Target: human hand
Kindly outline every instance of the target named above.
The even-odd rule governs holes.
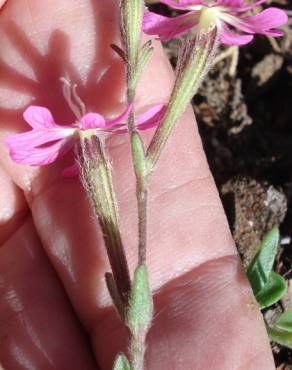
[[[117,0],[57,0],[50,2],[43,0],[9,1],[0,13],[0,89],[1,149],[0,236],[2,244],[0,251],[0,360],[6,370],[39,369],[78,370],[111,369],[115,353],[125,348],[125,333],[112,307],[104,282],[104,273],[109,270],[101,234],[79,181],[62,177],[60,173],[68,158],[41,170],[15,164],[9,158],[2,139],[9,133],[26,129],[21,114],[29,103],[50,107],[58,122],[71,122],[72,116],[63,99],[59,78],[65,76],[78,84],[78,90],[89,110],[109,114],[121,111],[124,95],[124,73],[122,63],[108,45],[119,41]],[[151,283],[154,290],[155,316],[149,336],[146,360],[148,369],[203,370],[207,369],[226,370],[274,370],[272,357],[262,319],[242,269],[215,186],[207,165],[193,115],[190,109],[185,114],[165,149],[151,184],[151,198],[149,204],[149,244],[148,261]],[[120,207],[120,215],[124,240],[131,268],[136,264],[136,225],[134,179],[127,136],[117,136],[110,139],[110,146]],[[141,81],[137,104],[144,107],[167,101],[173,80],[173,73],[158,44],[156,51]]]

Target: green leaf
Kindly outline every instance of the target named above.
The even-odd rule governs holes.
[[[143,45],[139,53],[139,63],[142,63],[144,67],[147,63],[147,62],[154,51],[154,49],[152,45],[152,41],[150,40]]]
[[[127,359],[124,354],[119,354],[115,362],[113,370],[130,370],[130,365]]]
[[[259,304],[262,309],[270,306],[275,303],[279,301],[286,292],[288,287],[288,286],[285,280],[278,274],[274,272],[271,272],[268,280],[264,287],[259,292],[256,296],[256,298]]]
[[[260,245],[258,250],[254,258],[250,264],[247,269],[247,275],[250,282],[255,295],[257,295],[263,289],[265,285],[268,281],[274,262],[277,252],[279,240],[279,230],[275,227],[267,233]]]
[[[117,55],[125,62],[126,62],[126,57],[125,53],[118,45],[114,44],[110,44],[110,46]]]
[[[292,310],[287,310],[278,317],[275,322],[276,327],[282,330],[287,332],[292,333]]]
[[[139,265],[135,271],[133,285],[131,293],[130,308],[128,314],[128,325],[130,329],[132,334],[137,335],[142,332],[147,332],[150,326],[152,320],[153,312],[153,305],[147,269],[145,265]]]
[[[139,133],[137,132],[133,132],[131,136],[132,150],[132,154],[134,165],[136,175],[138,179],[142,179],[146,176],[147,172],[146,166],[145,153],[143,142]]]
[[[152,46],[152,43],[150,39],[149,41],[145,43],[139,53],[139,56],[137,66],[134,77],[134,85],[136,86],[139,80],[140,79],[145,67],[149,61],[152,55],[153,55],[154,49]]]
[[[267,327],[267,331],[271,341],[273,341],[286,347],[292,349],[292,333],[285,331],[281,331],[275,330],[269,327]]]
[[[176,79],[165,113],[156,131],[148,148],[147,154],[147,158],[149,173],[152,173],[169,138],[180,117],[185,110],[190,101],[197,92],[203,80],[210,68],[214,60],[215,54],[217,50],[219,33],[217,27],[214,25],[205,32],[190,32],[183,42],[177,66]]]

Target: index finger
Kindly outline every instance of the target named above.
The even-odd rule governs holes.
[[[205,158],[193,115],[189,110],[184,116],[168,144],[152,182],[149,206],[149,265],[152,287],[157,290],[156,299],[159,310],[149,342],[149,368],[160,368],[193,369],[209,368],[210,360],[205,351],[203,337],[208,343],[216,369],[241,369],[242,365],[252,361],[255,369],[273,369],[272,360],[263,324],[240,266],[224,213]],[[3,135],[8,131],[20,129],[22,125],[21,110],[33,98],[38,104],[48,106],[60,120],[73,119],[63,102],[58,80],[65,72],[79,83],[81,95],[91,110],[103,113],[112,113],[121,109],[124,93],[124,72],[122,62],[110,51],[109,44],[118,42],[118,9],[116,1],[99,2],[95,1],[60,0],[49,3],[44,0],[29,0],[25,2],[9,2],[0,21],[2,31],[0,53],[6,59],[4,65],[7,72],[3,78],[8,88],[7,98],[0,113],[6,125],[0,129]],[[115,320],[103,279],[104,273],[109,269],[103,246],[102,235],[94,219],[90,217],[90,207],[78,181],[65,179],[60,176],[60,170],[66,160],[40,171],[15,165],[8,159],[6,150],[2,147],[2,162],[6,169],[25,191],[38,232],[51,261],[62,280],[69,297],[87,330],[91,333],[97,357],[103,368],[110,368],[114,354],[121,344],[116,338],[122,338],[122,334]],[[131,269],[136,265],[136,207],[134,191],[134,179],[127,136],[119,136],[111,140],[110,146],[120,207],[122,230]],[[160,103],[167,100],[173,81],[173,74],[158,45],[155,54],[140,84],[138,101],[140,106]],[[16,106],[15,93],[29,96],[24,98],[22,107]],[[15,62],[15,50],[22,56]],[[179,342],[179,352],[174,351]]]

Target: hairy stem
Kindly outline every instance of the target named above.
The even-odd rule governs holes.
[[[128,314],[128,326],[130,330],[131,337],[130,348],[132,370],[143,370],[144,356],[146,347],[145,343],[147,334],[152,322],[153,314],[153,303],[148,274],[146,265],[139,265],[136,269],[134,275],[130,303]]]
[[[141,265],[146,263],[147,231],[147,207],[148,193],[147,184],[146,186],[142,186],[142,188],[137,190],[138,213],[138,227],[139,243],[138,260],[138,264]],[[139,183],[136,187],[140,187]]]
[[[128,267],[123,246],[119,225],[117,206],[113,185],[110,162],[104,147],[104,143],[96,135],[82,138],[81,153],[80,157],[81,161],[81,167],[83,182],[89,193],[95,212],[98,216],[100,225],[102,229],[106,248],[112,270],[115,283],[120,296],[121,301],[126,307],[128,303],[131,286]]]
[[[127,324],[130,334],[130,346],[131,370],[144,370],[145,339],[152,319],[152,301],[151,292],[149,286],[149,280],[146,265],[147,223],[147,187],[148,187],[144,145],[142,139],[136,129],[135,120],[135,112],[131,111],[128,118],[128,129],[130,137],[132,155],[134,171],[136,176],[136,193],[138,212],[138,265],[135,271],[130,303],[128,311]],[[125,58],[127,73],[127,104],[133,106],[136,93],[136,87],[142,71],[145,65],[149,59],[152,51],[151,44],[147,43],[140,49],[141,38],[142,32],[141,33],[143,14],[145,5],[143,0],[121,0],[121,23],[122,35],[125,52]]]
[[[130,346],[131,360],[131,365],[132,369],[130,370],[144,370],[144,359],[146,347],[145,343],[146,339],[146,336],[136,336],[132,335],[131,340]]]
[[[178,66],[177,77],[165,114],[157,129],[147,150],[147,162],[149,170],[149,176],[152,173],[169,138],[178,120],[197,91],[202,81],[209,69],[217,48],[217,30],[214,26],[209,32],[195,35],[190,35],[183,45]]]
[[[139,135],[135,128],[135,117],[133,112],[131,112],[128,119],[128,129],[131,139],[131,147],[133,162],[134,169],[136,177],[136,193],[138,212],[138,264],[144,264],[146,261],[147,232],[147,196],[148,192],[147,188],[146,173],[141,173],[141,163],[146,159],[141,156],[137,158],[135,144],[132,136],[138,137]],[[131,87],[129,87],[127,97],[128,99],[128,104],[132,104],[135,94]],[[144,152],[144,147],[142,141],[143,140],[139,140],[140,149]],[[132,84],[131,79],[128,83],[129,86],[133,85]],[[128,73],[128,79],[130,76]]]

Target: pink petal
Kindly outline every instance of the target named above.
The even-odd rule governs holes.
[[[155,106],[146,111],[145,113],[141,114],[137,117],[136,124],[139,125],[143,124],[148,121],[154,117],[159,113],[160,115],[165,112],[165,105],[163,104],[159,104]]]
[[[82,118],[80,122],[81,124],[81,128],[84,130],[89,129],[100,128],[104,128],[106,124],[104,117],[102,115],[95,113],[89,113],[82,117]]]
[[[268,1],[266,0],[260,0],[256,1],[252,3],[245,5],[243,5],[243,4],[237,7],[237,9],[231,9],[237,12],[238,13],[240,13],[245,12],[254,8]]]
[[[160,39],[165,41],[182,34],[186,32],[198,23],[197,16],[196,12],[189,12],[185,14],[175,17],[171,18],[162,16],[158,14],[150,12],[145,12],[143,22],[143,30],[146,34],[153,35],[159,35]]]
[[[33,128],[40,129],[47,128],[51,128],[56,126],[56,124],[54,120],[50,111],[46,108],[38,106],[30,106],[24,111],[23,116],[26,122]]]
[[[143,114],[138,116],[138,117],[136,121],[137,128],[140,130],[146,130],[155,127],[157,127],[162,119],[166,109],[165,105],[161,104],[159,104],[150,109]]]
[[[75,177],[79,175],[80,173],[79,165],[76,163],[74,163],[74,164],[66,168],[62,171],[62,175],[66,177]]]
[[[6,144],[11,148],[12,147],[16,149],[24,150],[28,149],[54,141],[68,137],[73,135],[74,131],[72,129],[66,130],[67,129],[42,130],[44,129],[39,130],[35,129],[28,132],[11,135],[7,136],[5,139]]]
[[[68,141],[65,139],[63,139],[47,147],[35,148],[24,150],[17,149],[11,148],[10,153],[11,158],[17,163],[33,165],[34,166],[40,166],[49,164],[53,162],[58,158],[65,154],[71,149],[73,145],[73,141]]]
[[[276,32],[276,37],[279,31],[273,30],[274,29],[280,27],[288,22],[288,18],[287,14],[283,10],[276,8],[269,8],[253,16],[249,16],[241,18],[244,22],[249,27],[252,32],[266,34],[267,32],[272,33]]]
[[[106,124],[105,124],[107,127],[119,124],[126,121],[134,105],[130,104],[123,113],[114,119],[112,120],[106,121]]]
[[[217,0],[217,4],[215,4],[219,6],[236,7],[241,8],[243,6],[244,0]],[[263,0],[265,1],[267,0]]]
[[[241,16],[243,17],[225,15],[223,19],[227,23],[237,28],[242,31],[253,34],[257,33],[260,34],[277,36],[282,35],[282,32],[277,30],[272,29],[287,23],[288,19],[287,14],[282,10],[275,8],[269,8],[253,16]]]
[[[182,10],[189,10],[191,5],[204,5],[204,0],[180,0],[176,1],[172,0],[160,0],[160,2],[172,8]]]
[[[162,118],[166,108],[164,104],[160,104],[153,107],[144,113],[138,116],[136,120],[136,126],[138,130],[145,130],[158,126]],[[112,128],[111,132],[120,133],[124,133],[128,131],[127,127],[125,124],[121,124],[117,126]]]
[[[222,29],[221,31],[220,40],[223,44],[230,45],[243,45],[248,43],[253,39],[253,35],[240,35],[233,32],[225,25]]]

